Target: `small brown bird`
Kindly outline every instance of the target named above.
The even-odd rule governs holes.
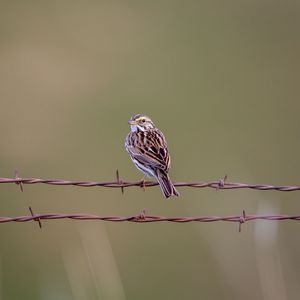
[[[142,114],[138,114],[131,117],[129,123],[131,127],[131,131],[127,136],[125,142],[125,146],[132,160],[138,169],[146,175],[150,177],[155,177],[159,183],[160,187],[166,198],[168,198],[173,195],[178,196],[180,195],[174,186],[168,174],[171,162],[165,138],[163,134],[154,124],[150,118]]]

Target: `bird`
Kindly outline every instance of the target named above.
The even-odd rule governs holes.
[[[143,114],[136,114],[131,117],[128,123],[130,124],[130,131],[125,140],[125,147],[136,167],[145,175],[149,177],[154,177],[158,182],[162,192],[166,198],[173,196],[179,196],[179,194],[172,182],[168,174],[170,169],[171,161],[165,137],[161,131],[157,128],[149,117]]]

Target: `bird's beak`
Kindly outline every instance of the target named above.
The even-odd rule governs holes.
[[[135,125],[138,124],[134,121],[130,120],[127,122],[131,125]]]

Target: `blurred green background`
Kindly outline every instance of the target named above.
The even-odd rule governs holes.
[[[16,168],[22,177],[55,178],[78,180],[110,181],[115,179],[115,170],[119,169],[122,179],[135,181],[143,178],[131,162],[124,148],[124,139],[129,130],[127,122],[131,115],[142,112],[150,116],[167,137],[172,159],[171,177],[175,181],[203,181],[216,180],[228,174],[229,181],[299,185],[300,171],[299,151],[300,67],[299,63],[300,43],[300,4],[296,1],[62,1],[1,1],[0,20],[0,95],[1,177],[12,177]],[[142,224],[60,220],[44,221],[42,230],[34,223],[8,223],[0,225],[0,299],[242,299],[299,299],[300,260],[299,255],[300,245],[299,224],[295,222],[248,222],[238,234],[238,225],[233,223],[194,223],[184,224],[162,223]],[[26,215],[30,204],[36,213],[89,213],[105,215],[135,215],[145,209],[147,213],[171,216],[227,215],[240,214],[244,208],[248,214],[300,214],[299,192],[284,193],[245,190],[227,191],[180,188],[181,197],[165,201],[158,187],[145,190],[129,187],[123,196],[119,189],[66,187],[39,185],[25,185],[23,194],[16,185],[0,185],[0,216]]]

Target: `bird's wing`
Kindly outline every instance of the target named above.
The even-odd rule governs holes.
[[[149,166],[150,167],[158,168],[168,172],[170,165],[170,158],[167,146],[165,139],[163,135],[160,131],[156,130],[149,132],[145,133],[141,132],[136,135],[132,143],[127,143],[127,150],[131,156],[137,160],[141,163]]]

